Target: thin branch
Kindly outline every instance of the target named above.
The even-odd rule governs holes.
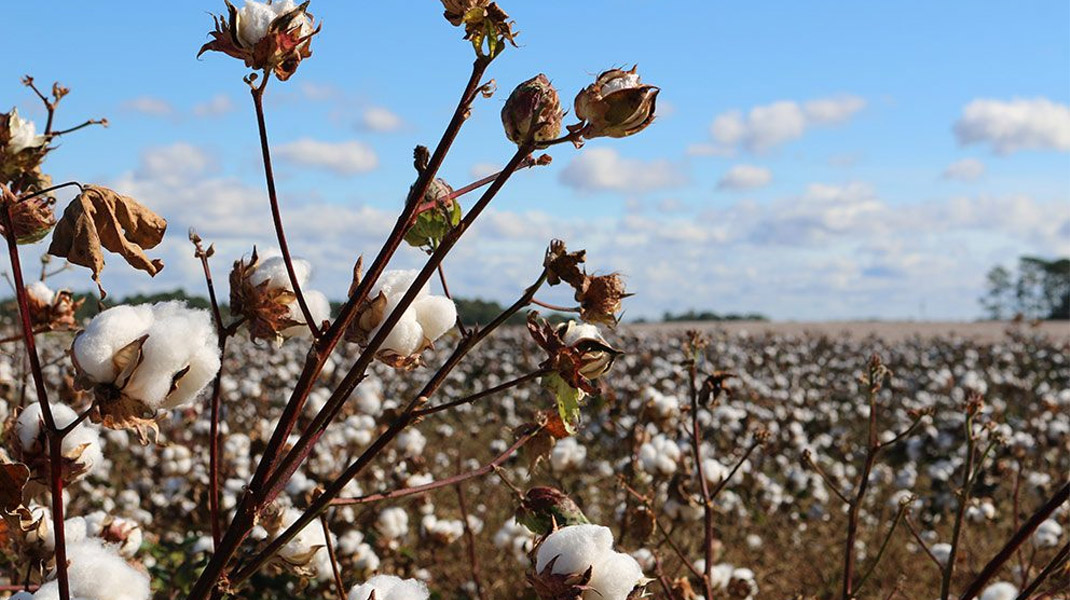
[[[865,573],[860,578],[854,588],[854,593],[857,595],[861,590],[868,579],[880,562],[895,531],[906,511],[909,507],[909,503],[904,503],[900,505],[892,524],[883,541],[872,563]]]
[[[346,600],[347,596],[345,590],[344,584],[341,576],[337,559],[333,544],[331,540],[331,535],[327,519],[326,512],[320,515],[320,520],[324,535],[327,550],[332,569],[333,577],[339,600]]]
[[[838,485],[834,482],[831,479],[817,461],[813,457],[808,449],[803,451],[802,459],[803,463],[819,475],[829,489],[846,505],[850,505],[851,501],[839,489]]]
[[[485,596],[481,580],[481,569],[476,546],[476,539],[469,521],[469,516],[464,488],[463,484],[458,484],[455,486],[458,502],[458,506],[461,514],[470,567],[471,577],[476,589],[476,595],[479,600],[485,600]]]
[[[107,119],[101,118],[103,119],[90,119],[81,124],[64,130],[54,132],[50,133],[50,137],[57,137],[71,133],[92,125],[100,125],[107,127],[108,123]]]
[[[704,561],[704,571],[702,580],[706,598],[713,598],[712,582],[714,529],[714,514],[711,494],[708,481],[706,480],[701,452],[701,431],[699,423],[698,386],[697,381],[698,365],[697,358],[693,357],[690,362],[688,373],[688,382],[691,412],[691,447],[703,503],[704,527],[703,549]]]
[[[920,535],[915,526],[910,516],[906,515],[904,520],[910,532],[916,541],[931,560],[937,569],[942,573],[943,569],[943,566],[940,561],[935,555],[928,545]]]
[[[76,181],[71,181],[56,185],[28,194],[19,197],[17,202],[21,202],[68,187],[74,186],[78,187],[80,192],[85,191],[81,183]]]
[[[540,369],[535,371],[514,379],[459,399],[431,407],[414,411],[414,416],[418,418],[453,408],[465,404],[469,404],[484,398],[543,376],[549,373],[550,369]]]
[[[1058,569],[1062,567],[1070,557],[1070,542],[1062,547],[1036,578],[1018,595],[1017,600],[1028,600],[1032,595],[1047,578]]]
[[[577,306],[573,307],[567,307],[544,302],[534,298],[531,303],[550,310],[561,312],[572,312],[579,313],[581,308]]]

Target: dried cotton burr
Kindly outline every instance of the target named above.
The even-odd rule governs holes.
[[[609,528],[597,525],[583,524],[561,528],[547,536],[541,543],[536,552],[535,572],[529,576],[537,594],[544,600],[555,600],[559,598],[581,598],[585,600],[626,600],[637,586],[645,585],[646,580],[638,563],[632,556],[613,550],[613,537]]]
[[[209,33],[214,39],[201,47],[198,56],[209,50],[222,52],[230,56],[243,60],[247,67],[257,70],[271,70],[281,82],[293,75],[302,60],[311,56],[310,39],[319,31],[319,27],[313,27],[313,17],[306,11],[309,1],[297,6],[292,0],[281,0],[265,2],[247,0],[241,9],[237,9],[228,0],[224,0],[229,14],[215,16],[215,30]]]
[[[308,337],[311,333],[291,284],[284,258],[280,256],[261,258],[255,250],[248,262],[243,258],[235,262],[230,277],[230,295],[232,312],[243,316],[251,338],[255,340],[266,339],[278,345],[285,339],[297,337],[301,338]],[[292,262],[297,283],[301,289],[310,313],[317,327],[330,317],[330,305],[325,295],[318,291],[306,289],[306,285],[312,273],[310,262],[296,258]]]
[[[444,296],[431,295],[429,285],[425,283],[384,340],[375,357],[382,362],[396,368],[413,368],[421,364],[421,354],[455,325],[457,317],[456,307],[452,300]],[[402,299],[413,284],[419,272],[415,270],[390,270],[383,273],[369,292],[369,299],[361,308],[346,333],[346,340],[366,346],[378,333],[384,322],[399,305]]]
[[[427,587],[423,582],[413,579],[404,579],[391,575],[376,575],[361,585],[353,587],[349,592],[347,600],[427,600],[431,597]]]
[[[26,407],[19,415],[14,426],[14,432],[18,442],[15,455],[31,469],[33,481],[47,485],[51,466],[45,421],[40,403],[35,403]],[[63,439],[61,447],[62,462],[61,471],[63,480],[67,483],[79,480],[90,473],[104,461],[97,429],[83,422],[74,427]],[[74,410],[63,404],[50,404],[51,410],[57,428],[63,429],[78,419],[78,414]]]
[[[136,428],[143,437],[147,428],[153,428],[156,411],[182,406],[193,400],[211,381],[220,368],[220,356],[215,328],[208,311],[188,308],[183,302],[173,301],[150,305],[116,306],[96,316],[75,340],[71,354],[78,375],[77,381],[82,388],[94,390],[95,401],[89,418],[110,428]]]

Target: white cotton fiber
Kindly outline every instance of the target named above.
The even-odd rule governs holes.
[[[1015,600],[1019,594],[1018,590],[1013,584],[1006,582],[996,582],[986,587],[980,595],[980,600]]]
[[[391,507],[383,510],[380,514],[377,520],[377,525],[380,532],[385,538],[390,540],[397,539],[405,535],[408,531],[408,515],[402,507]]]
[[[376,575],[363,584],[353,587],[348,594],[348,600],[368,600],[374,590],[376,600],[428,600],[430,593],[427,587],[423,582],[412,579],[403,580],[393,575]]]
[[[564,333],[562,340],[564,344],[570,346],[583,339],[605,340],[604,339],[598,327],[593,324],[570,322]]]
[[[83,598],[87,600],[148,600],[150,596],[149,577],[128,564],[119,556],[114,548],[97,539],[89,538],[83,541],[69,544],[67,548],[69,584],[72,598]],[[59,600],[58,585],[53,581],[42,586],[34,596],[34,600]]]
[[[537,553],[536,572],[541,573],[554,557],[558,557],[552,570],[552,574],[583,573],[588,568],[601,562],[607,553],[612,552],[613,538],[611,531],[607,527],[589,524],[564,527],[549,535],[540,546]]]
[[[168,408],[180,405],[190,400],[211,381],[220,366],[216,332],[208,311],[187,309],[183,302],[174,301],[153,305],[155,319],[148,331],[148,338],[142,348],[142,361],[123,390],[130,396],[138,399],[151,408]],[[188,366],[189,370],[179,382],[179,386],[172,396],[168,397],[174,376]]]
[[[42,281],[35,281],[26,286],[26,290],[27,294],[38,302],[45,305],[51,305],[55,297],[55,293]]]
[[[123,305],[111,308],[96,316],[75,340],[72,351],[79,366],[96,382],[113,382],[119,371],[112,360],[116,352],[147,332],[154,319],[152,308],[146,305],[132,306]]]
[[[456,305],[452,300],[444,296],[426,296],[416,301],[413,306],[416,314],[416,318],[423,330],[423,336],[432,341],[438,339],[455,325],[457,317]]]
[[[592,589],[584,595],[584,599],[615,600],[627,600],[629,594],[644,576],[642,570],[636,559],[627,554],[618,552],[608,552],[600,563],[594,566],[589,584]]]
[[[250,49],[261,39],[265,36],[272,21],[281,16],[295,9],[297,6],[293,0],[276,0],[268,4],[252,0],[246,0],[245,4],[238,12],[238,36],[241,43],[245,48]],[[311,31],[311,26],[307,17],[301,16],[292,24],[301,27],[300,35],[308,35]]]
[[[301,290],[315,325],[319,327],[324,321],[330,319],[330,302],[324,294],[316,290]],[[282,336],[287,338],[300,337],[307,337],[311,335],[310,330],[305,323],[304,315],[299,304],[296,300],[289,304],[291,319],[299,324],[285,329],[280,332]]]
[[[250,283],[254,286],[258,286],[264,282],[268,282],[268,287],[274,289],[284,289],[293,291],[283,257],[279,255],[261,259],[257,267],[249,276]],[[298,285],[303,288],[311,275],[311,265],[307,260],[294,258],[292,262]]]
[[[70,431],[63,439],[61,450],[64,455],[74,458],[74,454],[80,452],[76,460],[85,470],[82,476],[90,472],[103,461],[103,458],[98,429],[83,422]],[[23,453],[33,455],[46,453],[47,449],[43,435],[44,419],[40,403],[33,403],[25,408],[19,415],[14,428]],[[64,404],[51,404],[51,411],[57,427],[62,429],[74,422],[78,416],[76,412]]]
[[[410,310],[405,312],[383,342],[380,349],[393,351],[401,356],[408,356],[417,352],[424,341],[424,331],[417,320]]]

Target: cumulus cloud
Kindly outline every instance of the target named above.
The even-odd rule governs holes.
[[[143,152],[137,173],[140,178],[164,181],[168,183],[179,183],[201,176],[214,170],[214,160],[206,151],[188,143],[180,142],[168,146],[151,148]]]
[[[772,180],[772,172],[767,168],[751,165],[741,164],[734,166],[723,175],[718,182],[717,188],[725,190],[743,190],[759,188],[768,185]]]
[[[592,191],[645,192],[655,190],[676,187],[686,183],[687,177],[677,165],[665,160],[645,161],[622,157],[615,150],[608,148],[596,148],[584,152],[570,162],[560,174],[560,181],[565,185],[579,190]]]
[[[709,130],[716,144],[712,147],[698,147],[699,151],[713,154],[729,153],[741,148],[751,152],[760,152],[769,150],[785,143],[802,137],[807,130],[814,127],[842,123],[848,120],[865,107],[865,100],[856,96],[840,96],[812,100],[804,103],[786,100],[753,107],[745,113],[741,110],[731,110],[716,116]]]
[[[364,143],[355,140],[336,142],[328,142],[306,138],[278,146],[275,153],[282,159],[297,165],[323,169],[342,175],[351,175],[371,171],[378,167],[378,158],[373,149]]]
[[[1053,102],[1045,98],[1017,99],[1007,101],[988,99],[976,99],[965,106],[959,119],[954,126],[954,133],[960,145],[987,144],[998,154],[1004,155],[1024,150],[1047,150],[1070,151],[1070,106]]]
[[[164,117],[170,117],[176,114],[175,108],[166,100],[159,98],[148,96],[141,96],[124,102],[119,106],[122,110],[141,114],[149,116]]]
[[[363,112],[360,124],[363,129],[378,132],[389,132],[399,130],[403,125],[403,121],[398,115],[386,108],[382,107],[370,107]]]
[[[501,165],[494,163],[481,162],[472,165],[472,166],[469,170],[469,174],[472,179],[480,179],[496,173],[500,171]]]
[[[217,116],[228,113],[234,109],[233,103],[230,97],[225,94],[219,94],[207,101],[195,105],[193,109],[193,114],[198,117],[206,117]]]
[[[976,180],[984,174],[986,169],[985,165],[980,160],[973,158],[966,158],[952,163],[945,168],[942,174],[943,179],[963,181],[967,182]]]

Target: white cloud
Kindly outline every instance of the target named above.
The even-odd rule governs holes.
[[[123,110],[151,116],[166,117],[174,116],[176,112],[173,106],[166,100],[149,96],[142,96],[124,102],[119,106]]]
[[[223,94],[219,94],[207,101],[195,105],[193,109],[193,115],[200,117],[206,117],[222,115],[233,110],[234,106],[230,96]]]
[[[569,163],[560,174],[560,180],[564,185],[582,190],[593,191],[645,192],[655,190],[676,187],[686,183],[687,178],[680,168],[666,160],[644,161],[622,157],[614,150],[609,148],[597,148],[584,151]]]
[[[500,171],[501,165],[493,163],[480,162],[480,163],[473,164],[469,171],[469,174],[472,179],[477,180],[494,174]]]
[[[362,128],[372,131],[379,132],[389,132],[398,130],[403,126],[403,122],[400,117],[388,109],[383,107],[370,107],[364,111],[361,120],[361,124]]]
[[[372,148],[361,142],[354,140],[338,142],[327,142],[306,138],[278,146],[275,152],[279,157],[292,163],[309,167],[326,169],[340,175],[351,175],[371,171],[378,167],[378,158]]]
[[[709,130],[717,145],[712,149],[704,149],[710,153],[728,153],[740,148],[753,152],[766,151],[793,140],[801,138],[807,130],[815,126],[843,123],[865,107],[865,100],[856,96],[841,96],[812,100],[801,104],[795,101],[780,101],[765,105],[752,107],[749,111],[731,110],[716,116]]]
[[[180,142],[169,146],[152,148],[143,152],[137,173],[139,177],[173,183],[177,183],[201,176],[212,171],[215,164],[213,158],[202,149],[187,143]]]
[[[734,190],[743,190],[759,188],[768,185],[772,180],[772,172],[767,168],[743,164],[734,166],[721,177],[717,185],[717,189]]]
[[[975,181],[985,173],[986,167],[980,160],[973,158],[967,158],[952,163],[946,167],[942,174],[943,179],[965,181]]]
[[[1053,102],[1045,98],[1004,100],[978,99],[966,104],[961,116],[954,126],[954,132],[959,143],[963,145],[978,144],[989,144],[996,153],[1004,155],[1023,150],[1047,150],[1070,151],[1070,106]]]

